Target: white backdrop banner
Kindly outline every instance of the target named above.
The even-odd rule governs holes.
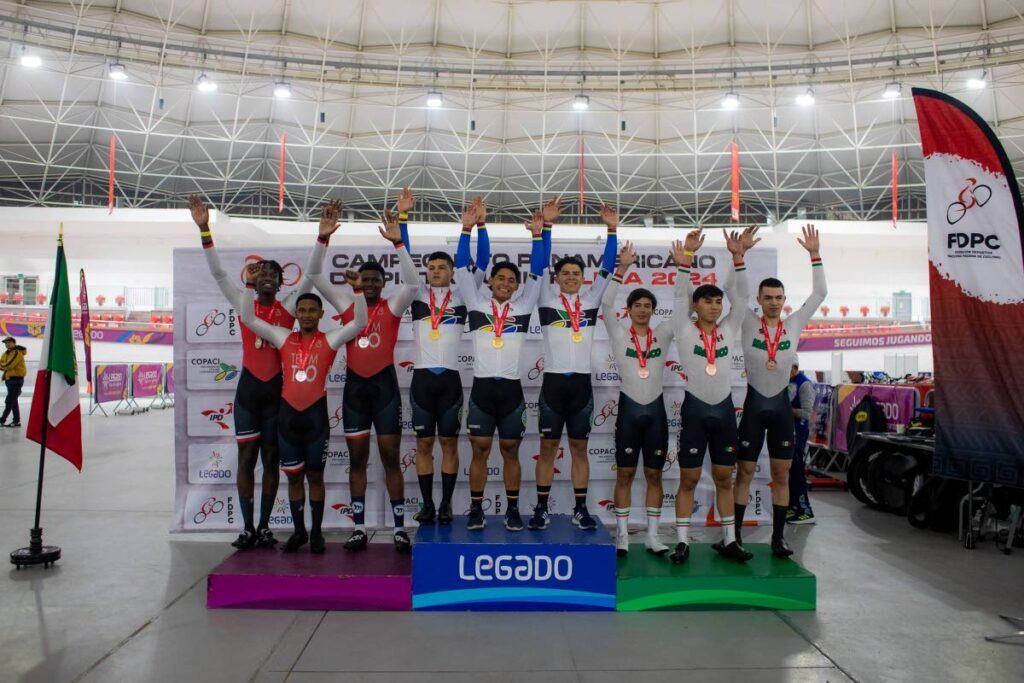
[[[239,315],[220,295],[200,248],[174,250],[174,317],[185,330],[174,338],[176,496],[172,529],[180,531],[241,530],[236,488],[237,464],[233,419],[234,393],[241,367]],[[593,379],[595,404],[590,450],[591,471],[590,506],[608,524],[614,519],[610,508],[615,476],[613,435],[617,415],[619,378],[603,324],[595,330]],[[341,351],[327,380],[330,436],[326,474],[328,505],[325,528],[351,527],[348,483],[349,455],[343,436],[341,403],[346,374],[345,353]],[[537,412],[544,365],[542,336],[535,314],[520,363],[528,413],[527,435],[520,450],[523,509],[529,511],[534,501],[535,462],[539,449]],[[617,318],[625,318],[625,296],[635,287],[649,288],[659,300],[653,324],[670,315],[676,274],[667,243],[663,247],[639,246],[637,262],[619,293]],[[415,444],[408,393],[413,371],[414,342],[408,312],[401,327],[395,357],[403,403],[401,459],[406,485],[407,526],[420,501],[415,468]],[[665,473],[664,519],[671,524],[678,477],[676,447],[685,381],[673,349],[665,362],[665,399],[670,425],[670,451]],[[342,284],[344,271],[374,259],[388,272],[385,296],[400,280],[397,258],[389,244],[374,248],[344,246],[342,235],[328,251],[324,269],[334,283]],[[255,258],[273,258],[287,267],[282,297],[297,283],[309,251],[301,247],[266,250],[221,249],[220,256],[227,272],[241,274],[244,263]],[[393,522],[382,491],[383,477],[375,444],[372,440],[366,522],[371,526],[391,526]],[[706,249],[698,255],[694,276],[695,283],[723,284],[732,259],[724,249]],[[567,447],[559,450],[552,499],[556,512],[571,511],[570,458]],[[767,455],[762,454],[747,520],[770,521],[772,508],[757,503],[769,497]],[[755,249],[746,256],[752,290],[762,278],[776,275],[776,252],[770,249]],[[488,499],[492,513],[505,510],[501,458],[496,447],[489,461]],[[523,242],[492,242],[493,261],[508,259],[528,270],[530,243]],[[460,442],[460,471],[455,506],[458,511],[468,508],[469,443],[464,436]],[[712,522],[714,491],[707,471],[697,492],[693,519]],[[733,398],[738,410],[746,393],[742,354],[732,356]],[[600,246],[586,252],[568,251],[555,244],[553,259],[575,253],[587,262],[587,279],[592,278],[601,261]],[[472,380],[473,348],[467,333],[459,358],[467,399]],[[291,523],[283,477],[272,525],[287,528]],[[413,237],[413,260],[423,274],[423,257],[435,250],[454,250],[454,244],[418,244]],[[633,486],[634,522],[643,523],[643,481]],[[337,314],[328,304],[321,329],[331,326]],[[257,502],[262,472],[257,465]],[[435,500],[441,494],[438,473]]]

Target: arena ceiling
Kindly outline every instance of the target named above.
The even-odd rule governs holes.
[[[1024,176],[1024,0],[686,0],[667,2],[553,2],[441,0],[114,0],[0,3],[0,204],[39,206],[106,205],[111,138],[115,145],[116,203],[127,208],[181,206],[184,194],[199,191],[228,214],[309,219],[324,196],[342,198],[354,219],[370,218],[404,184],[420,196],[420,220],[452,220],[468,197],[486,194],[494,220],[518,221],[543,198],[562,195],[574,220],[594,221],[599,201],[617,204],[627,223],[662,225],[729,222],[730,144],[738,144],[742,174],[742,220],[763,222],[790,218],[887,219],[891,214],[891,155],[899,158],[899,218],[923,220],[923,176],[911,86],[937,88],[965,101],[993,126]],[[279,170],[283,135],[285,163],[284,210],[278,213]],[[196,88],[203,74],[218,87],[210,93]],[[728,92],[737,95],[738,107],[723,106]],[[440,106],[427,105],[430,91],[440,93]],[[811,90],[814,104],[796,102]]]

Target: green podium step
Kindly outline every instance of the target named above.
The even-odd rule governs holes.
[[[671,563],[667,555],[659,557],[647,552],[642,544],[631,545],[629,555],[617,559],[617,611],[673,610],[726,610],[731,609],[814,610],[816,606],[816,576],[793,561],[773,558],[768,544],[748,544],[744,547],[755,555],[747,564],[738,564],[722,558],[705,542],[690,545],[691,554],[687,562],[678,566]]]

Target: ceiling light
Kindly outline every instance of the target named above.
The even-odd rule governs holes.
[[[575,110],[579,111],[583,111],[589,109],[589,96],[582,94],[577,94],[574,98],[572,106]]]
[[[274,84],[273,93],[275,97],[284,99],[286,98],[290,98],[291,94],[291,89],[289,84],[283,81],[279,81]]]
[[[116,62],[109,65],[108,70],[108,74],[111,79],[118,80],[127,80],[128,75],[124,64]]]
[[[901,96],[901,84],[898,82],[891,82],[886,85],[882,96],[886,99],[895,99]]]
[[[441,92],[437,90],[432,90],[427,93],[427,97],[426,102],[429,107],[441,107],[443,104],[443,96]]]
[[[201,73],[196,81],[196,88],[198,88],[200,92],[212,92],[217,89],[217,83],[211,80],[205,73]]]
[[[969,89],[976,90],[984,89],[986,87],[987,73],[984,69],[978,77],[972,77],[967,80],[966,84]]]
[[[804,107],[813,106],[815,102],[815,96],[812,88],[808,87],[804,93],[799,94],[796,98],[796,103],[799,105]]]
[[[730,90],[724,97],[722,101],[722,107],[726,109],[731,110],[738,108],[740,102],[738,94],[734,90]]]
[[[41,66],[42,60],[40,56],[28,52],[25,46],[22,46],[20,61],[20,64],[27,67],[34,68]]]

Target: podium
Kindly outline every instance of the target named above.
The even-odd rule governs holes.
[[[746,544],[745,548],[755,555],[747,564],[739,564],[721,557],[706,543],[690,544],[690,557],[683,565],[674,565],[665,556],[657,557],[646,551],[643,545],[631,545],[627,557],[618,558],[617,611],[674,610],[731,610],[735,609],[814,610],[816,606],[816,576],[791,559],[773,558],[769,544]]]
[[[365,551],[351,552],[344,550],[340,544],[328,544],[326,553],[318,556],[309,552],[308,545],[295,554],[285,554],[278,548],[237,551],[212,571],[207,579],[207,608],[242,608],[263,609],[379,611],[411,610],[411,559],[409,554],[398,553],[391,543],[371,543]]]
[[[488,517],[484,530],[467,531],[463,519],[452,525],[419,527],[413,549],[412,604],[414,610],[480,611],[608,611],[616,609],[615,548],[609,532],[602,525],[592,531],[583,531],[574,526],[567,515],[553,515],[546,530],[511,532],[505,529],[502,516]]]

